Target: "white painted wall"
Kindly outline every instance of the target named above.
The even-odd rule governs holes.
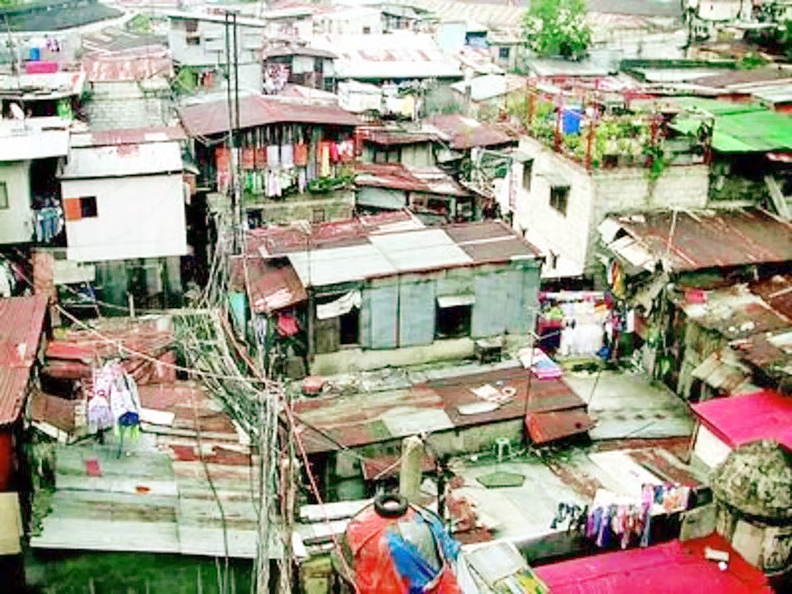
[[[519,231],[528,232],[527,238],[544,251],[550,250],[558,256],[557,273],[552,272],[549,261],[543,268],[543,276],[568,276],[580,270],[590,271],[593,253],[597,241],[596,228],[606,216],[613,213],[659,210],[674,207],[696,209],[706,207],[709,183],[709,170],[705,164],[668,166],[653,187],[643,167],[625,167],[589,172],[580,164],[558,154],[532,138],[524,137],[520,141],[520,150],[534,158],[530,193],[522,187],[522,167],[516,173],[517,187],[514,225]],[[550,185],[542,172],[565,178],[571,184],[566,217],[550,206]]]
[[[180,174],[131,177],[71,180],[62,180],[62,194],[64,198],[97,196],[98,217],[66,222],[67,256],[69,260],[90,262],[134,258],[147,258],[185,255],[187,251],[182,179]]]
[[[558,274],[554,274],[549,261],[543,266],[543,276],[564,276],[575,273],[580,274],[586,264],[589,230],[593,228],[592,220],[594,188],[593,181],[584,168],[571,160],[562,157],[530,138],[522,138],[520,142],[520,150],[533,157],[530,192],[523,187],[523,164],[517,164],[515,175],[516,200],[513,221],[514,227],[522,232],[528,232],[527,237],[544,251],[550,250],[558,256],[557,265]],[[550,172],[571,182],[566,217],[550,206],[550,185],[542,172]]]
[[[715,435],[704,425],[699,425],[695,438],[695,442],[693,451],[693,455],[697,458],[709,468],[713,469],[726,459],[726,458],[732,450],[731,447]]]
[[[29,242],[32,238],[33,230],[33,212],[31,204],[29,170],[31,161],[20,161],[16,162],[0,162],[0,182],[6,183],[9,209],[0,209],[0,244],[4,244],[24,242]]]

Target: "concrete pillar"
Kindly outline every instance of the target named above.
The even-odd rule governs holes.
[[[412,504],[416,504],[420,495],[421,471],[424,448],[422,440],[417,436],[411,436],[406,438],[402,442],[402,455],[400,475],[400,494],[404,497]]]

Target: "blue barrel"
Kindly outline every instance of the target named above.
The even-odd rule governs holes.
[[[33,61],[39,61],[40,59],[40,49],[37,47],[31,47],[30,50],[30,60]]]
[[[580,132],[582,116],[582,112],[577,109],[569,109],[567,110],[563,110],[562,115],[562,130],[565,135],[570,135],[579,134]]]

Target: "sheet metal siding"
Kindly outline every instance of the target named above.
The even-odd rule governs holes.
[[[519,275],[519,284],[517,285],[521,290],[521,296],[518,291],[513,299],[520,301],[520,309],[512,312],[513,316],[507,326],[507,332],[525,334],[534,329],[536,317],[539,307],[538,296],[541,279],[539,266],[526,266],[518,269]]]
[[[404,191],[365,186],[358,188],[356,195],[356,201],[358,205],[372,207],[395,209],[400,209],[405,207],[407,202]]]
[[[425,282],[409,282],[400,284],[399,289],[400,294],[399,309],[399,347],[429,345],[433,343],[435,331],[436,305],[435,282],[430,280]]]
[[[385,285],[381,286],[367,287],[363,292],[362,297],[361,336],[364,347],[375,349],[391,349],[397,347],[397,327],[399,300],[399,285]]]
[[[506,291],[508,280],[504,274],[490,273],[476,277],[474,281],[474,289],[476,300],[472,313],[471,332],[471,338],[479,338],[493,336],[503,333],[506,329],[505,316],[505,303],[508,297]]]

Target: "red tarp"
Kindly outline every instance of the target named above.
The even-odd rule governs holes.
[[[694,412],[713,433],[733,448],[759,440],[774,440],[792,451],[792,397],[785,396],[773,391],[762,391],[753,393],[719,398],[692,405]]]
[[[762,572],[750,565],[732,549],[724,539],[715,533],[704,538],[683,542],[677,540],[649,547],[602,554],[562,562],[536,568],[536,573],[546,584],[553,594],[621,594],[630,592],[660,594],[773,594],[766,578]],[[704,559],[704,549],[708,547],[729,552],[730,561],[725,571],[720,570],[717,563]]]
[[[391,530],[397,530],[397,524],[414,520],[417,513],[411,506],[402,516],[387,518],[377,513],[372,505],[363,510],[350,521],[345,533],[346,542],[351,552],[358,594],[406,594],[410,592],[409,581],[397,573],[385,535]],[[455,576],[446,564],[442,570],[433,587],[429,587],[425,590],[427,594],[459,594],[460,591]]]

